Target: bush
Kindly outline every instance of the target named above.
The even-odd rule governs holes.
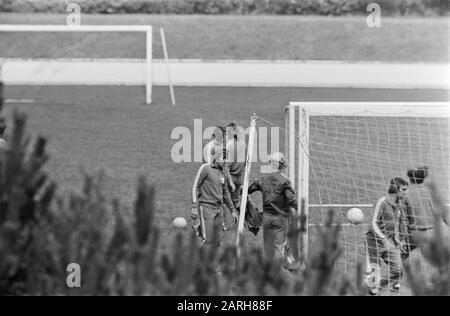
[[[118,14],[134,14],[138,13],[161,14],[269,14],[292,15],[334,15],[367,14],[366,9],[368,4],[375,1],[371,0],[84,0],[77,2],[81,5],[83,13]],[[446,0],[379,0],[374,2],[380,3],[384,15],[447,15],[450,11],[450,2]],[[0,4],[0,12],[37,12],[66,13],[67,4],[77,0],[3,0]]]

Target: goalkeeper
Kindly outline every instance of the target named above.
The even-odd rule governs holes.
[[[400,248],[402,244],[400,238],[405,236],[402,227],[404,227],[401,222],[403,218],[404,207],[402,203],[406,191],[408,187],[408,183],[402,178],[396,178],[391,180],[387,195],[379,199],[375,206],[374,212],[369,230],[366,235],[368,263],[370,263],[367,270],[368,275],[367,284],[369,288],[369,292],[372,296],[378,294],[380,283],[380,268],[379,264],[382,259],[388,265],[390,274],[389,279],[392,285],[392,290],[397,291],[400,289],[400,281],[402,277],[402,267],[400,253]]]
[[[271,258],[275,257],[283,260],[287,256],[288,232],[288,221],[291,214],[291,208],[297,209],[296,195],[289,180],[282,172],[287,168],[287,163],[282,153],[273,153],[270,158],[270,162],[273,172],[262,176],[250,185],[248,192],[250,194],[256,191],[262,192],[263,196],[263,238],[265,255]]]

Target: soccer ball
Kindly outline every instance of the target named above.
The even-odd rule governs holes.
[[[185,218],[183,217],[178,217],[173,220],[173,225],[175,228],[182,229],[186,227],[187,226],[187,222]]]
[[[357,224],[361,224],[362,223],[364,219],[364,215],[361,209],[357,208],[351,208],[347,213],[347,218],[349,222],[355,225]]]

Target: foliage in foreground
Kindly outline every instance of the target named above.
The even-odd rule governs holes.
[[[61,198],[56,195],[56,184],[49,180],[43,168],[48,158],[45,139],[39,137],[32,142],[25,135],[26,117],[15,113],[9,151],[0,158],[0,295],[185,295],[355,295],[364,294],[360,272],[352,282],[335,270],[335,264],[341,253],[338,242],[339,226],[333,225],[333,213],[331,212],[320,238],[317,251],[303,272],[289,273],[282,266],[281,262],[265,259],[260,249],[245,249],[241,258],[237,261],[235,248],[229,247],[219,253],[207,252],[199,246],[197,238],[193,235],[189,241],[184,241],[181,233],[177,235],[169,253],[162,253],[159,249],[159,229],[154,225],[155,207],[155,191],[143,178],[139,178],[133,220],[124,217],[124,206],[117,200],[110,201],[101,193],[101,176],[85,178],[82,194],[72,194]],[[449,286],[448,271],[450,256],[448,250],[437,237],[431,248],[430,258],[441,273],[447,273],[447,279],[436,275],[429,282],[426,294],[446,294],[445,288]],[[66,268],[72,262],[81,266],[81,288],[70,288],[66,286],[67,273]],[[418,273],[412,280],[418,295],[422,275]],[[222,265],[222,274],[218,275],[208,263],[215,263]],[[290,238],[297,241],[300,230],[293,230]]]
[[[297,15],[366,15],[367,4],[374,2],[380,4],[384,15],[445,15],[450,11],[449,2],[445,0],[380,0],[376,1],[370,0],[84,0],[80,1],[68,0],[1,0],[0,5],[0,12],[25,12],[66,13],[67,3],[79,3],[83,13],[118,14],[132,14],[136,13],[159,14],[264,14]]]

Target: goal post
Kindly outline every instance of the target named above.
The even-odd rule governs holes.
[[[406,173],[408,169],[425,165],[430,166],[430,174],[438,181],[445,196],[450,196],[450,102],[291,102],[285,108],[285,127],[288,132],[285,141],[285,149],[288,160],[289,177],[297,192],[299,201],[297,215],[300,215],[303,201],[306,218],[306,232],[301,236],[304,246],[302,250],[304,258],[308,256],[309,247],[314,241],[314,234],[311,230],[324,224],[327,210],[331,208],[338,211],[337,219],[343,226],[341,245],[344,249],[342,266],[347,272],[355,267],[356,263],[363,260],[364,235],[367,225],[352,225],[345,222],[345,213],[349,208],[358,207],[364,211],[366,224],[371,214],[371,209],[376,201],[386,194],[390,179],[401,176],[407,180]]]
[[[55,32],[92,32],[90,33],[103,32],[122,33],[139,32],[145,34],[146,47],[144,76],[145,80],[145,101],[148,105],[152,103],[152,85],[153,79],[152,74],[153,52],[153,30],[152,26],[146,25],[69,25],[30,25],[0,24],[0,32],[6,32],[13,33],[18,32],[23,33],[44,32],[48,33]],[[7,62],[7,58],[3,58],[3,62]]]
[[[248,194],[248,189],[250,184],[249,179],[252,165],[256,134],[256,114],[253,114],[251,118],[249,133],[249,137],[245,168],[243,188],[242,190],[240,206],[238,226],[236,239],[236,243],[237,257],[239,258],[241,254],[241,242],[244,229],[246,210]],[[238,188],[235,189],[238,190]]]

